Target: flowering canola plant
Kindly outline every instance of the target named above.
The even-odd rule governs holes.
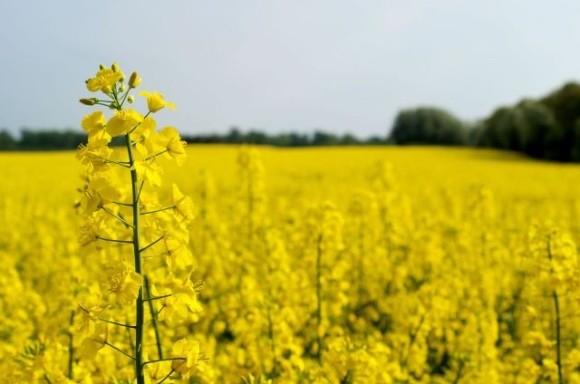
[[[196,371],[199,354],[198,341],[184,338],[175,341],[170,353],[166,344],[169,340],[160,328],[186,319],[199,312],[200,306],[197,300],[198,285],[192,279],[193,257],[188,247],[189,237],[188,226],[193,218],[192,200],[183,194],[175,183],[168,191],[162,189],[162,169],[158,160],[162,156],[181,164],[185,157],[184,143],[175,127],[165,127],[158,130],[153,115],[166,107],[174,109],[174,105],[157,92],[139,92],[147,101],[148,112],[144,115],[126,106],[133,101],[132,90],[139,86],[142,78],[134,71],[127,82],[117,63],[108,68],[103,67],[85,83],[89,91],[100,92],[102,98],[81,99],[82,104],[108,107],[113,113],[109,119],[101,110],[94,111],[83,118],[81,125],[88,135],[88,143],[80,147],[77,156],[84,167],[85,185],[80,199],[79,208],[85,219],[81,230],[80,243],[88,263],[94,263],[99,279],[79,291],[79,302],[75,320],[83,340],[78,351],[79,357],[95,359],[101,349],[107,347],[118,353],[118,367],[124,378],[134,377],[138,384],[149,382],[165,382],[176,377],[188,377]],[[125,148],[114,148],[110,145],[115,137],[121,138]],[[125,366],[134,368],[134,374],[124,373]]]

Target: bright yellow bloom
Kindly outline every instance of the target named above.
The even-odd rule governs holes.
[[[161,175],[162,171],[161,167],[156,163],[149,161],[136,161],[134,165],[136,171],[140,180],[146,181],[152,186],[159,187],[162,183]]]
[[[112,92],[113,86],[124,78],[124,74],[120,70],[116,71],[113,69],[105,68],[100,70],[99,70],[94,78],[89,78],[86,82],[87,89],[92,92],[96,92],[101,91],[109,95]]]
[[[83,195],[81,198],[81,208],[86,215],[96,211],[106,204],[119,198],[120,194],[108,178],[104,177],[98,177],[89,181],[87,188],[83,191]]]
[[[107,145],[111,141],[111,137],[106,131],[106,127],[107,121],[105,116],[102,111],[97,111],[85,116],[82,121],[81,125],[84,130],[88,135],[88,143],[99,143],[102,145]]]
[[[143,116],[133,109],[123,110],[117,111],[113,117],[108,121],[106,128],[107,132],[113,137],[124,135],[134,128],[138,127],[143,120]]]
[[[175,159],[177,164],[180,165],[185,161],[186,155],[185,148],[186,142],[181,140],[181,138],[177,129],[173,127],[166,127],[161,130],[160,135],[166,142],[165,146],[168,153]]]
[[[185,195],[181,192],[176,184],[172,184],[172,200],[178,213],[185,219],[189,221],[194,219],[193,210],[193,204],[191,198]]]
[[[123,263],[120,267],[109,269],[107,276],[107,281],[105,284],[108,291],[116,295],[118,302],[122,304],[133,303],[137,298],[139,290],[142,284],[142,279],[141,275],[137,273],[128,265]]]
[[[96,111],[84,117],[81,123],[81,125],[85,132],[89,135],[93,135],[105,129],[107,121],[102,111]]]
[[[146,98],[149,111],[154,113],[166,107],[171,108],[169,109],[175,110],[175,106],[174,103],[165,101],[163,96],[160,92],[156,92],[140,91],[139,95]]]
[[[109,169],[109,165],[106,160],[111,156],[113,150],[106,145],[110,142],[110,135],[104,133],[100,139],[90,140],[88,144],[79,146],[76,156],[83,164],[87,165],[88,171],[92,173],[102,171]]]
[[[172,369],[176,372],[186,377],[188,377],[197,370],[198,362],[200,351],[200,345],[198,341],[192,341],[184,339],[181,339],[174,344],[172,350],[172,358],[183,358],[178,360],[174,360],[172,364]]]
[[[97,320],[102,314],[105,309],[102,305],[101,300],[101,295],[98,286],[95,285],[90,287],[86,295],[78,306],[75,318],[75,322],[77,323],[77,328],[80,333],[86,337],[90,337],[95,333]]]

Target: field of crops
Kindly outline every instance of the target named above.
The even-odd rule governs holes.
[[[464,149],[369,147],[302,149],[284,149],[225,146],[188,146],[184,165],[165,167],[164,179],[174,181],[193,202],[194,218],[189,227],[189,248],[195,268],[185,284],[197,293],[196,303],[166,300],[161,282],[145,316],[146,324],[159,323],[146,331],[145,354],[153,363],[146,366],[150,382],[249,383],[580,383],[580,319],[578,245],[580,238],[580,166],[534,162],[512,154]],[[115,256],[94,248],[81,238],[82,169],[73,152],[0,154],[0,228],[0,382],[79,383],[124,383],[133,381],[131,329],[113,323],[131,324],[134,319],[113,317],[116,304],[105,296],[114,292],[109,271],[128,249],[121,243],[114,247]],[[189,380],[163,376],[169,370],[179,373],[184,367],[162,358],[176,352],[183,337],[194,341],[186,348]],[[171,263],[186,263],[177,256]],[[180,291],[172,286],[174,299]]]

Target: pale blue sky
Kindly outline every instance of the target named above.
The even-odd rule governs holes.
[[[399,109],[424,105],[440,106],[467,120],[484,117],[499,105],[514,103],[523,96],[538,97],[568,81],[580,78],[580,2],[524,0],[463,1],[377,0],[209,0],[171,1],[127,0],[115,1],[13,0],[0,3],[0,74],[4,88],[0,95],[0,126],[16,132],[22,127],[78,127],[81,117],[89,111],[76,100],[89,95],[83,81],[95,73],[99,63],[108,64],[116,60],[127,74],[136,68],[143,77],[142,89],[160,91],[177,105],[177,112],[163,111],[157,115],[159,124],[173,124],[186,133],[226,132],[231,125],[274,132],[293,130],[304,132],[322,129],[339,133],[351,132],[361,136],[384,135]]]

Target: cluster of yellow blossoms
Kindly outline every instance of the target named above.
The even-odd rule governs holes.
[[[170,189],[163,189],[161,157],[181,164],[186,156],[184,145],[175,127],[164,127],[158,131],[152,115],[166,107],[176,108],[156,92],[139,92],[147,101],[148,111],[144,116],[133,109],[125,109],[125,104],[134,102],[130,91],[141,84],[141,79],[135,71],[125,85],[125,76],[116,63],[110,68],[101,67],[95,76],[86,82],[89,91],[102,93],[106,99],[93,98],[80,100],[85,105],[104,105],[115,112],[108,120],[103,111],[95,111],[83,118],[82,126],[88,135],[88,143],[80,147],[77,155],[84,167],[85,184],[78,207],[86,219],[81,231],[80,241],[86,262],[94,267],[95,275],[78,288],[79,305],[73,319],[83,338],[77,352],[79,358],[99,359],[98,352],[106,346],[118,353],[116,366],[122,374],[116,377],[136,378],[138,384],[146,382],[163,382],[178,376],[186,378],[196,371],[199,357],[199,344],[188,336],[176,341],[173,328],[169,333],[162,331],[163,326],[172,328],[193,322],[200,308],[197,298],[199,284],[192,279],[193,258],[188,246],[189,240],[188,226],[193,218],[192,200],[183,194],[174,183]],[[168,342],[174,343],[171,351],[165,349]],[[120,138],[117,148],[113,146],[115,138]]]

